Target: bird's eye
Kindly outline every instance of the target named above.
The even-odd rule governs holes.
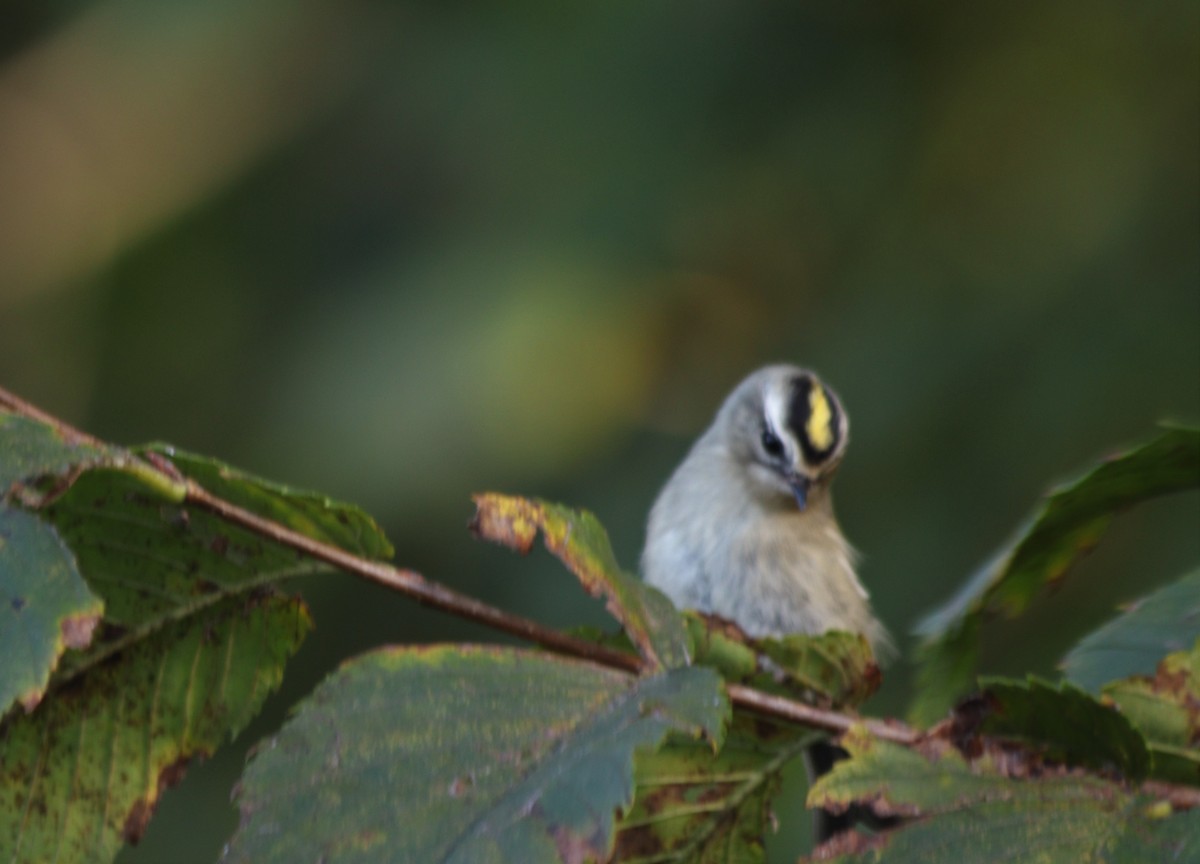
[[[784,447],[782,441],[768,428],[764,427],[761,436],[761,441],[764,451],[769,455],[773,457],[779,457],[783,455],[784,451]]]

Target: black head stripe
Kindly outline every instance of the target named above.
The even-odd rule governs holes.
[[[806,441],[807,437],[805,431],[811,411],[810,397],[813,384],[812,380],[806,376],[800,376],[792,379],[791,384],[791,394],[787,420],[787,424],[793,435],[797,440]]]
[[[818,466],[830,458],[840,443],[841,427],[840,408],[834,395],[809,376],[798,376],[792,380],[792,390],[787,421],[792,434],[799,443],[806,462],[813,466]]]

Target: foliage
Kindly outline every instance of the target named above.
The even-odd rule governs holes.
[[[1149,498],[1196,487],[1200,482],[1200,430],[1168,426],[1159,436],[1144,445],[1103,462],[1081,478],[1054,490],[1029,522],[1003,550],[977,572],[948,603],[925,618],[917,629],[926,639],[921,649],[922,683],[912,712],[916,721],[931,722],[968,691],[976,665],[979,625],[991,615],[1019,616],[1042,588],[1062,580],[1073,563],[1096,545],[1116,512]]]
[[[850,756],[810,789],[809,807],[866,810],[902,821],[881,834],[856,827],[814,851],[821,860],[962,862],[1006,859],[1104,861],[1182,860],[1200,853],[1200,580],[1195,572],[1154,593],[1079,643],[1066,660],[1066,680],[975,678],[975,645],[990,614],[1018,615],[1097,538],[1116,510],[1153,495],[1200,485],[1200,431],[1173,428],[1055,493],[1006,551],[928,622],[917,714],[941,722],[922,732],[894,720],[860,722],[855,710],[878,686],[881,674],[862,636],[842,633],[753,641],[727,621],[677,612],[661,594],[622,571],[595,516],[547,502],[493,494],[476,496],[475,534],[528,553],[538,535],[590,592],[603,598],[622,632],[585,637],[550,632],[442,589],[421,596],[530,638],[549,650],[474,645],[384,646],[348,661],[298,705],[279,733],[258,745],[235,796],[243,818],[224,855],[227,861],[485,861],[760,862],[782,770],[822,735],[839,731]],[[52,422],[0,412],[0,647],[7,661],[0,671],[0,850],[9,861],[109,861],[124,842],[137,841],[165,788],[181,780],[189,760],[211,754],[257,713],[312,624],[304,601],[283,591],[288,578],[336,566],[396,586],[391,546],[370,518],[356,508],[250,476],[210,459],[159,446],[128,450],[101,444]]]
[[[1082,639],[1064,658],[1063,667],[1066,677],[1078,686],[1093,692],[1115,677],[1152,673],[1163,655],[1187,649],[1200,639],[1200,570],[1196,570],[1152,593],[1129,607],[1126,612]]]
[[[1051,770],[1034,779],[1006,776],[1002,754],[989,751],[968,760],[957,749],[935,738],[920,752],[881,742],[857,730],[843,739],[852,756],[815,785],[808,798],[812,805],[839,807],[853,801],[871,801],[878,811],[902,815],[912,820],[906,828],[869,839],[855,833],[832,844],[826,862],[924,861],[928,864],[958,864],[965,861],[1040,861],[1109,862],[1189,861],[1200,849],[1200,812],[1195,810],[1174,814],[1152,797],[1132,791],[1120,784],[1076,771]]]
[[[669,731],[705,738],[710,752],[721,747],[729,708],[716,675],[702,668],[684,668],[637,678],[595,666],[520,650],[469,646],[383,649],[348,663],[315,692],[298,715],[251,763],[238,798],[245,818],[225,857],[234,862],[290,862],[313,856],[320,860],[373,862],[434,861],[457,862],[567,860],[606,860],[612,848],[614,811],[629,809],[634,794],[632,758],[637,747],[657,749]],[[278,826],[305,826],[303,830],[278,830]]]

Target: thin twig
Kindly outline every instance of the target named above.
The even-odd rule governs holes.
[[[241,508],[213,495],[189,478],[186,500],[238,525],[338,568],[401,592],[424,604],[491,626],[501,631],[549,649],[605,665],[633,672],[641,671],[641,663],[636,656],[568,635],[521,616],[510,613],[427,579],[414,571],[359,557],[334,546],[313,539]]]
[[[23,415],[55,428],[67,440],[72,443],[86,443],[98,446],[103,446],[103,442],[59,419],[1,387],[0,388],[0,407],[5,407],[15,413]]]
[[[1147,780],[1141,786],[1141,790],[1150,796],[1168,801],[1174,809],[1183,810],[1200,808],[1200,789],[1193,786],[1184,785],[1153,780]]]
[[[876,738],[911,747],[921,739],[922,733],[898,721],[883,722],[861,717],[857,715],[820,708],[742,685],[730,683],[726,688],[731,700],[736,704],[766,714],[839,734],[847,731],[855,725],[864,724]]]

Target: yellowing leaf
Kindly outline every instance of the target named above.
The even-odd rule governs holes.
[[[605,596],[609,610],[623,626],[645,660],[655,668],[676,668],[691,662],[688,636],[681,617],[667,598],[656,590],[622,571],[616,562],[607,535],[599,521],[588,511],[576,511],[553,503],[491,493],[474,495],[477,511],[470,527],[478,537],[508,546],[525,555],[529,552],[540,528],[547,548],[575,574],[586,590],[594,596]]]

